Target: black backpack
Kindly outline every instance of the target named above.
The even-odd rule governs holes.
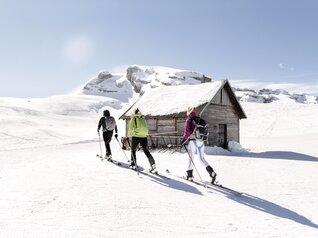
[[[202,118],[198,116],[197,116],[193,118],[192,117],[191,124],[192,124],[191,128],[194,128],[192,132],[195,136],[196,139],[199,139],[204,141],[208,140],[209,131],[208,126],[205,120]]]

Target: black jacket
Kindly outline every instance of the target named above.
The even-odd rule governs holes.
[[[97,130],[98,132],[102,126],[103,129],[103,132],[108,131],[106,128],[106,122],[105,117],[101,117],[99,121],[98,127]],[[118,133],[117,124],[115,126],[115,133]],[[114,117],[109,116],[112,118]]]

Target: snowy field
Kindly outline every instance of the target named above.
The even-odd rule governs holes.
[[[121,102],[111,98],[83,95],[68,95],[39,99],[0,98],[0,192],[0,237],[38,238],[61,237],[91,238],[104,237],[208,237],[318,237],[318,122],[318,105],[297,103],[287,98],[268,104],[246,102],[241,104],[249,118],[241,121],[241,144],[244,149],[232,152],[210,147],[206,149],[206,159],[218,174],[217,178],[222,184],[244,193],[240,196],[216,189],[209,189],[172,177],[169,181],[152,175],[139,174],[125,167],[120,167],[108,162],[102,162],[96,156],[99,151],[98,137],[96,132],[97,124],[103,110],[107,108],[117,119],[126,108],[121,106]],[[180,152],[175,153],[152,151],[159,171],[164,175],[167,168],[174,174],[184,175],[187,161],[187,154]],[[111,144],[113,157],[125,164],[126,158],[117,141],[113,140]],[[149,166],[144,153],[137,152],[138,163],[147,170]],[[208,180],[208,173],[197,163],[198,171],[204,180]],[[124,121],[118,121],[120,137],[124,135]]]

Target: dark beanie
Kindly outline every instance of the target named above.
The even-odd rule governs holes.
[[[109,110],[104,110],[103,115],[107,117],[111,115],[110,114]]]

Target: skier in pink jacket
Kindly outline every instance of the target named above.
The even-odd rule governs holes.
[[[195,128],[194,118],[196,117],[195,108],[193,107],[189,107],[187,111],[187,118],[185,122],[184,128],[183,141],[183,145],[186,146],[185,143],[189,141],[187,148],[186,148],[189,155],[189,157],[187,169],[187,177],[186,175],[187,180],[193,181],[193,176],[194,158],[195,158],[197,154],[201,163],[205,167],[211,178],[212,185],[215,181],[217,175],[210,165],[208,163],[204,158],[204,150],[205,148],[204,141],[201,140],[196,138],[193,132],[194,132]]]

